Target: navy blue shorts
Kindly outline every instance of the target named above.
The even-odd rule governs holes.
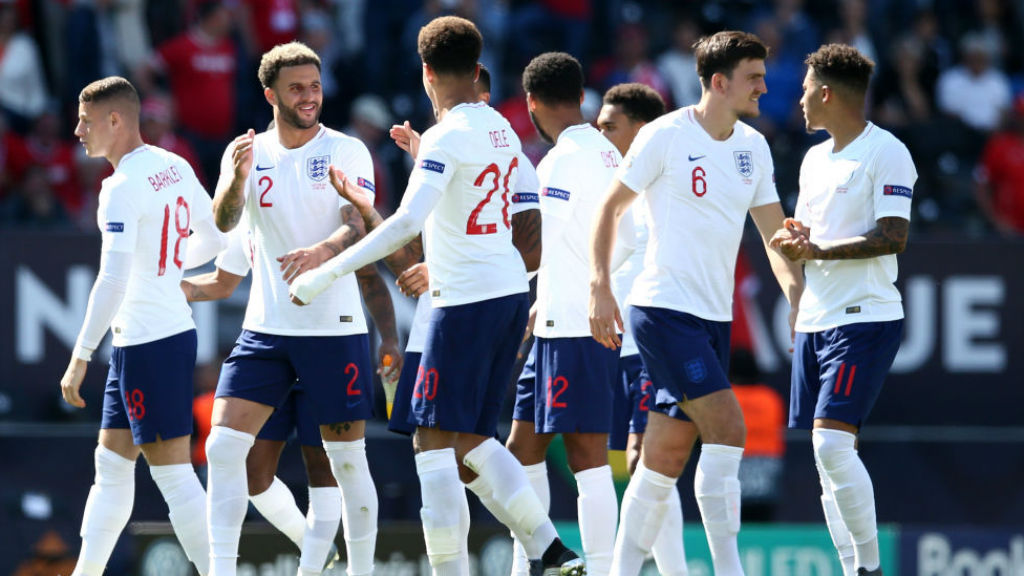
[[[897,353],[903,332],[903,320],[856,323],[812,333],[797,333],[794,348],[789,424],[790,428],[811,429],[815,419],[833,419],[860,427],[872,409]]]
[[[416,426],[411,419],[411,406],[413,390],[421,359],[423,353],[406,351],[403,368],[398,381],[390,418],[387,425],[389,431],[409,436],[415,432]]]
[[[471,433],[489,437],[495,434],[499,414],[508,384],[512,377],[517,351],[525,330],[529,306],[526,292],[463,305],[434,308],[431,312],[426,343],[417,372],[412,398],[412,417],[418,427],[437,428],[443,431]]]
[[[536,373],[534,388],[535,410],[535,431],[539,434],[562,433],[609,433],[611,428],[611,405],[618,364],[618,351],[605,348],[590,336],[567,338],[537,338]]]
[[[278,406],[257,435],[258,439],[283,442],[291,438],[293,432],[297,432],[297,438],[302,446],[323,447],[320,431],[308,397],[300,381],[292,387],[282,404]]]
[[[723,389],[729,389],[728,370],[731,323],[705,320],[687,313],[662,308],[633,306],[630,315],[630,323],[644,364],[653,382],[656,393],[653,409],[677,418],[681,413],[676,405],[684,400],[692,400]]]
[[[134,444],[138,445],[190,435],[193,427],[192,405],[193,397],[193,380],[196,357],[197,336],[194,329],[162,339],[144,344],[122,347],[113,347],[103,399],[101,429],[131,429]]]
[[[653,392],[653,385],[644,367],[639,353],[619,358],[618,375],[613,391],[612,417],[613,422],[608,444],[610,450],[626,450],[629,434],[645,434],[648,413],[651,407]]]
[[[536,337],[531,346],[528,356],[516,385],[516,395],[513,412],[513,420],[520,420],[534,423],[535,417],[534,388],[536,377],[536,364],[537,342]]]
[[[301,380],[316,424],[321,425],[370,419],[373,413],[372,365],[367,334],[340,336],[279,336],[243,330],[233,350],[223,364],[215,397],[237,397],[275,407],[282,405],[288,392],[296,380]]]

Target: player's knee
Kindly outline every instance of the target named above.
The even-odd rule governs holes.
[[[818,428],[812,431],[812,444],[815,458],[826,471],[833,471],[843,466],[855,452],[855,436],[847,432],[836,430]]]
[[[208,463],[211,467],[229,465],[240,460],[244,461],[255,440],[253,435],[222,426],[214,426],[205,444]]]
[[[597,449],[589,446],[583,447],[579,446],[575,446],[567,450],[567,456],[568,464],[573,473],[578,473],[582,471],[597,468],[608,464],[607,448]]]
[[[247,466],[247,479],[249,494],[251,496],[261,494],[270,488],[274,477],[274,471],[259,467]]]

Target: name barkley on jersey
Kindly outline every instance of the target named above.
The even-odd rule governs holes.
[[[147,177],[149,182],[155,191],[159,191],[182,180],[181,176],[175,167],[173,166]]]

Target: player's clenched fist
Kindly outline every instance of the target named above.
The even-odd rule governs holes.
[[[419,263],[405,270],[396,280],[396,284],[404,295],[411,297],[418,297],[429,289],[429,272],[426,263]]]

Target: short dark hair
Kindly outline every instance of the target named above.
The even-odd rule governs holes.
[[[524,91],[532,95],[541,102],[551,105],[560,104],[579,104],[584,84],[583,70],[578,60],[566,52],[547,52],[532,59],[523,72],[522,81]]]
[[[479,75],[477,81],[480,85],[479,92],[491,92],[491,75],[489,69],[484,64],[480,63],[479,66]]]
[[[729,30],[719,32],[713,35],[703,37],[694,44],[697,72],[703,86],[710,87],[712,76],[717,73],[722,73],[729,77],[740,62],[747,59],[765,60],[769,53],[769,48],[755,35],[747,32]]]
[[[82,89],[79,95],[79,102],[95,104],[110,102],[115,102],[127,105],[130,112],[134,112],[134,116],[138,116],[140,109],[140,99],[137,90],[127,79],[117,76],[111,76],[92,82]]]
[[[475,70],[483,47],[483,38],[476,26],[469,20],[454,16],[442,16],[434,19],[420,29],[418,37],[418,51],[422,61],[439,74],[446,75],[450,74],[459,75],[472,74]]]
[[[624,114],[633,122],[651,122],[665,113],[665,104],[659,93],[649,86],[639,83],[626,83],[613,86],[604,94],[603,103],[607,105],[619,106]]]
[[[262,55],[258,72],[258,77],[263,88],[272,88],[279,75],[281,68],[313,64],[321,71],[321,61],[317,54],[305,44],[297,41],[293,41],[288,43],[277,45]]]
[[[874,62],[855,48],[849,45],[832,43],[824,45],[805,59],[805,64],[813,70],[820,83],[845,89],[858,96],[862,96],[867,92],[871,76],[875,66]]]

